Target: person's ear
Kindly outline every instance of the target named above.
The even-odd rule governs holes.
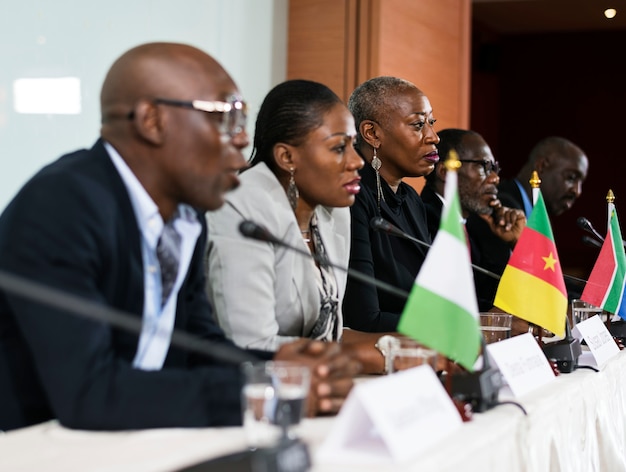
[[[282,143],[278,143],[274,145],[273,152],[273,156],[276,163],[277,167],[283,170],[288,173],[294,168],[294,148],[288,144]]]
[[[150,101],[142,100],[137,103],[133,112],[133,118],[132,120],[135,131],[145,140],[156,146],[163,144],[164,140],[164,132],[166,120],[166,115],[161,113],[158,106]]]
[[[378,124],[371,120],[363,120],[359,126],[359,131],[364,141],[368,143],[371,147],[376,149],[380,147],[380,141],[378,135]]]

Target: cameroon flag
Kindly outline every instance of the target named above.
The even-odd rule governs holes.
[[[494,304],[506,312],[542,327],[560,336],[564,335],[567,309],[567,295],[561,267],[543,197],[540,191],[537,201],[504,271],[497,290]]]

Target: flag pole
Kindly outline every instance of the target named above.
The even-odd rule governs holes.
[[[529,183],[531,187],[532,191],[532,198],[533,206],[535,206],[538,198],[541,181],[536,170],[533,170]]]
[[[533,207],[535,206],[539,195],[539,191],[541,182],[537,171],[533,169],[529,183],[531,187],[532,195],[532,201]],[[541,328],[539,328],[534,324],[529,322],[529,326],[528,331],[535,336],[541,348],[543,345],[541,334]]]
[[[613,189],[609,189],[607,193],[606,199],[607,205],[607,235],[609,231],[611,223],[611,217],[615,207],[614,203],[615,199],[615,196],[612,190]],[[610,331],[611,323],[611,314],[607,311],[603,311],[606,315],[606,319],[605,323],[608,330]]]

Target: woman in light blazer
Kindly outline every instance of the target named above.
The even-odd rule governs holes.
[[[383,358],[374,346],[378,336],[343,329],[342,300],[346,284],[346,272],[316,263],[312,258],[280,245],[246,238],[240,234],[239,225],[243,220],[250,220],[264,227],[272,234],[289,245],[324,257],[340,266],[347,267],[350,247],[350,215],[348,210],[360,188],[359,170],[364,162],[352,147],[356,132],[352,115],[336,94],[322,84],[304,80],[291,80],[278,85],[267,95],[257,116],[252,157],[249,168],[240,175],[241,186],[226,196],[226,204],[218,211],[207,214],[209,230],[207,267],[208,271],[207,293],[213,304],[218,321],[228,336],[239,346],[275,351],[280,345],[302,337],[341,342],[345,349],[352,350],[363,364],[366,371],[379,372],[383,370]]]

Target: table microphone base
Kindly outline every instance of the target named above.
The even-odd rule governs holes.
[[[609,331],[611,335],[618,339],[624,344],[626,344],[626,322],[621,320],[615,321],[610,323],[609,327]]]
[[[549,360],[555,363],[558,370],[562,373],[571,373],[578,367],[578,359],[582,353],[582,349],[579,340],[573,337],[566,337],[565,339],[555,342],[544,344],[542,348],[544,353]]]
[[[277,446],[242,451],[215,458],[177,470],[177,472],[307,472],[311,466],[310,454],[306,444],[298,440],[282,440]]]
[[[473,412],[483,412],[497,405],[499,390],[503,385],[502,374],[497,368],[487,367],[479,371],[471,373],[460,373],[452,375],[451,396],[471,404]]]

